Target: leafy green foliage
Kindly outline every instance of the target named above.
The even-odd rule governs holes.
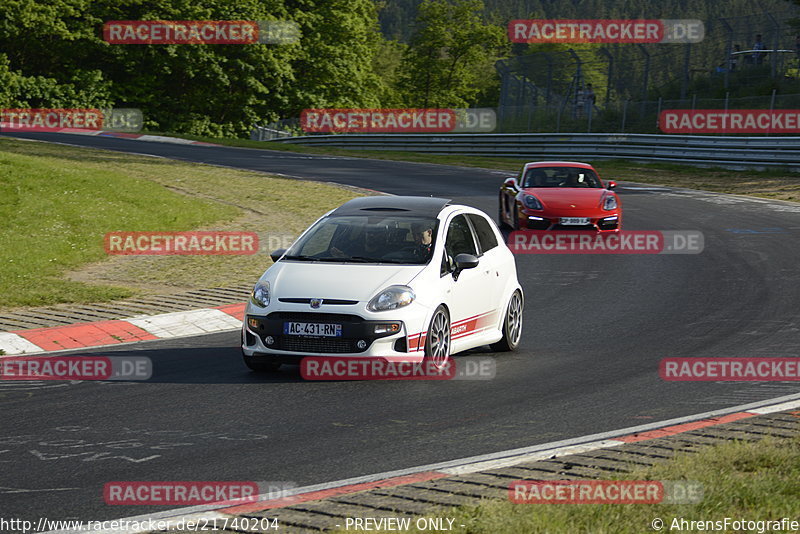
[[[375,4],[370,0],[205,0],[5,0],[0,9],[0,79],[0,107],[141,107],[148,129],[218,136],[247,135],[253,123],[300,115],[301,108],[313,106],[354,107],[378,106],[379,96],[387,91],[382,79],[372,71],[372,61],[380,44]],[[234,45],[157,44],[111,45],[102,40],[102,23],[114,20],[291,20],[299,24],[302,36],[299,43]]]
[[[484,22],[482,17],[483,3],[479,0],[459,0],[452,2],[445,0],[426,0],[419,7],[415,33],[403,59],[401,83],[408,105],[423,107],[466,107],[473,104],[481,89],[479,81],[485,79],[486,67],[507,50],[509,46],[504,28]]]

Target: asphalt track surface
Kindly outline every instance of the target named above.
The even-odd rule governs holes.
[[[264,377],[248,371],[240,361],[238,331],[105,349],[75,351],[71,354],[145,355],[153,359],[154,375],[149,382],[52,382],[1,385],[0,398],[0,508],[2,517],[99,520],[163,511],[171,506],[108,507],[101,496],[106,481],[223,480],[284,481],[307,485],[559,440],[717,409],[798,392],[796,383],[664,382],[658,376],[658,363],[663,357],[800,356],[800,206],[670,189],[646,190],[620,186],[627,230],[702,230],[706,249],[700,255],[518,255],[517,264],[526,299],[521,350],[511,354],[482,353],[496,358],[497,377],[488,381],[303,382],[295,367]],[[496,215],[498,187],[506,173],[466,168],[219,147],[187,146],[98,137],[29,133],[25,137],[265,171],[404,194],[446,196]]]

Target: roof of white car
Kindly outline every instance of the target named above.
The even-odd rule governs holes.
[[[435,217],[450,203],[450,199],[431,197],[407,196],[370,196],[356,198],[349,201],[333,211],[330,215],[361,215],[373,212],[394,212],[398,214],[417,215]]]

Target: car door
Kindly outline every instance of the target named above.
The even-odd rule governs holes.
[[[504,271],[502,252],[499,241],[490,221],[483,215],[475,213],[470,213],[465,215],[470,223],[476,238],[480,262],[476,269],[480,270],[484,278],[482,287],[487,300],[487,310],[492,311],[496,310],[504,304],[502,295],[506,278]]]
[[[485,285],[487,277],[479,261],[478,267],[461,271],[456,278],[454,274],[456,256],[463,253],[478,256],[479,252],[472,228],[465,214],[460,214],[453,217],[448,224],[440,274],[444,284],[447,303],[450,310],[451,336],[453,352],[466,348],[480,323],[489,310],[487,291]]]

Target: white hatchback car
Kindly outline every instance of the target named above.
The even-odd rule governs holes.
[[[283,363],[298,363],[303,356],[375,357],[391,361],[425,361],[442,368],[453,353],[489,344],[496,351],[516,350],[522,333],[523,292],[518,281],[514,257],[493,221],[485,213],[467,206],[449,204],[449,200],[429,197],[372,196],[353,199],[315,221],[288,249],[272,252],[274,263],[259,279],[247,305],[242,332],[242,347],[245,364],[257,372],[275,370]]]

